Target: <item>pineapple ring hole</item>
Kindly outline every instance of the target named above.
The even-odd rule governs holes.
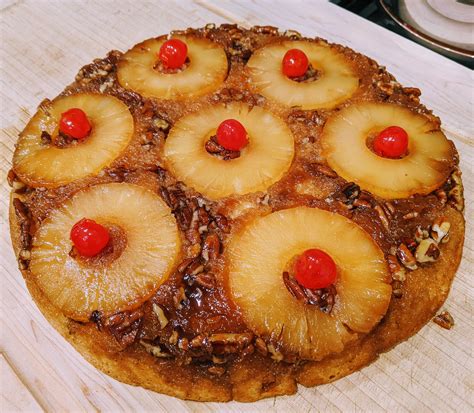
[[[153,66],[153,69],[159,73],[164,74],[176,74],[182,72],[188,68],[190,66],[191,62],[188,56],[187,56],[185,61],[184,63],[181,67],[177,68],[168,68],[164,66],[159,58],[158,58]]]
[[[304,302],[307,306],[316,306],[321,312],[330,313],[335,302],[335,298],[337,295],[336,282],[328,287],[327,288],[313,289],[306,288],[299,284],[295,276],[296,272],[295,270],[296,262],[301,255],[309,248],[305,248],[302,252],[293,256],[286,264],[283,269],[282,274],[283,283],[289,292],[296,300]],[[285,273],[293,280],[291,284],[296,285],[297,290],[296,293],[292,291],[290,285],[285,282]],[[337,275],[340,272],[338,268]]]
[[[246,146],[242,149],[238,151],[226,150],[224,147],[222,151],[214,152],[210,151],[208,147],[209,143],[213,141],[217,142],[217,128],[207,133],[205,138],[203,139],[204,145],[204,150],[211,156],[220,160],[225,161],[230,161],[238,158],[245,154],[249,150],[247,149],[250,145],[251,138],[249,134],[247,133],[248,142]]]
[[[381,156],[374,150],[373,143],[375,139],[386,127],[376,127],[378,128],[373,128],[367,132],[366,137],[366,142],[365,142],[368,149],[373,153],[379,157],[386,159],[388,159]],[[400,160],[406,157],[410,154],[409,148],[408,146],[406,153],[402,156],[398,158],[388,158],[391,160]]]
[[[104,226],[109,233],[110,238],[106,247],[98,254],[92,257],[87,257],[81,256],[73,246],[69,255],[82,264],[90,267],[105,268],[111,265],[111,263],[119,258],[125,250],[127,245],[127,234],[120,226],[113,223],[101,222],[100,224]]]
[[[318,65],[313,62],[309,62],[309,65],[307,71],[302,76],[296,77],[286,77],[290,80],[299,83],[311,83],[316,81],[320,79],[324,74],[324,72],[322,68],[317,66]]]
[[[42,144],[46,146],[53,146],[58,149],[64,149],[68,148],[75,147],[86,142],[93,133],[94,125],[90,118],[89,121],[91,128],[88,134],[85,138],[81,139],[76,139],[62,133],[59,129],[59,119],[51,119],[49,122],[52,128],[45,128],[50,130],[53,129],[53,131],[50,135],[47,130],[42,130],[40,137]]]

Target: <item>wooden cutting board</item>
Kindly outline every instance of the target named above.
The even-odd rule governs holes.
[[[288,1],[177,1],[173,2],[109,1],[18,1],[2,0],[1,5],[2,26],[1,59],[2,130],[0,146],[1,186],[1,217],[0,260],[2,273],[1,396],[0,411],[143,411],[192,412],[309,411],[473,411],[472,307],[473,231],[474,148],[472,72],[465,68],[342,9],[322,1],[292,2]],[[113,48],[124,50],[141,40],[176,29],[228,21],[245,25],[266,24],[295,29],[309,36],[320,36],[349,46],[372,57],[385,66],[406,86],[415,85],[423,91],[422,101],[442,118],[445,132],[455,143],[460,153],[466,200],[467,233],[463,260],[445,306],[455,318],[456,326],[448,332],[431,322],[417,335],[381,357],[377,362],[357,373],[331,384],[310,389],[300,387],[298,395],[261,401],[253,404],[230,403],[226,404],[186,402],[120,383],[99,372],[90,365],[45,321],[28,294],[11,249],[7,221],[8,187],[4,177],[10,166],[12,151],[18,134],[43,98],[56,96],[71,81],[80,67]]]

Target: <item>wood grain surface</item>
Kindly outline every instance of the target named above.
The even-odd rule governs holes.
[[[473,411],[472,305],[473,297],[472,285],[474,237],[473,225],[474,177],[473,72],[435,53],[324,1],[154,1],[98,1],[4,0],[0,2],[2,23],[1,44],[1,120],[2,130],[0,144],[0,262],[2,277],[1,300],[1,389],[0,408],[1,412],[24,411],[87,411],[246,412],[257,411],[300,412],[317,411],[464,412]],[[455,327],[447,332],[431,322],[417,335],[381,357],[377,362],[357,373],[331,384],[309,389],[301,387],[295,396],[264,400],[253,404],[229,403],[225,404],[186,402],[120,383],[94,369],[47,323],[30,298],[17,266],[10,244],[7,209],[9,188],[5,180],[17,135],[43,98],[53,98],[72,80],[80,67],[114,48],[124,51],[141,40],[180,28],[204,26],[208,22],[236,22],[246,26],[268,24],[297,30],[308,36],[320,36],[349,46],[368,55],[387,67],[405,86],[418,86],[422,91],[422,101],[442,118],[444,131],[455,143],[461,156],[461,166],[465,188],[467,229],[463,260],[445,306],[455,318]]]

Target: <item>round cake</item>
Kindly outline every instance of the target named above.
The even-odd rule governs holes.
[[[33,299],[50,323],[94,366],[118,380],[180,398],[204,401],[250,401],[297,392],[297,385],[314,386],[334,381],[373,362],[381,354],[414,334],[433,317],[446,298],[461,258],[464,237],[463,190],[457,150],[441,131],[439,118],[420,103],[420,90],[400,85],[380,64],[346,47],[268,26],[246,29],[236,25],[206,26],[142,41],[125,53],[114,51],[82,68],[71,85],[54,99],[44,99],[19,137],[8,179],[12,188],[10,214],[11,235],[19,266]]]

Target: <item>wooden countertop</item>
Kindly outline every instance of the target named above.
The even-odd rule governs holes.
[[[468,69],[325,1],[234,1],[190,0],[149,2],[124,0],[113,1],[50,1],[3,0],[1,4],[2,22],[1,63],[2,130],[0,144],[1,189],[0,206],[0,262],[2,273],[1,388],[0,411],[164,411],[168,412],[333,411],[473,411],[472,307],[474,175],[473,72]],[[199,27],[209,22],[221,23],[228,21],[244,25],[267,24],[299,31],[307,36],[320,36],[349,46],[373,58],[385,66],[404,86],[416,86],[422,90],[422,101],[442,118],[444,131],[455,143],[460,153],[465,189],[467,226],[463,260],[445,306],[455,318],[455,327],[449,332],[430,322],[420,333],[381,357],[372,365],[335,383],[308,389],[301,386],[295,396],[265,400],[252,404],[230,403],[226,404],[186,402],[120,383],[99,372],[85,361],[45,320],[31,300],[17,266],[10,244],[7,209],[9,188],[5,180],[17,135],[43,98],[56,96],[73,78],[81,66],[113,49],[125,50],[139,41],[180,28]]]

